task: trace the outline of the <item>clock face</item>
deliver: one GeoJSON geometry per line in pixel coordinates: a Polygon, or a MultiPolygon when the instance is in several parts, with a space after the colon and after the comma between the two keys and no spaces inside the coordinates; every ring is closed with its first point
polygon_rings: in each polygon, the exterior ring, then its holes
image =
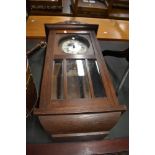
{"type": "Polygon", "coordinates": [[[90,45],[87,39],[81,36],[75,35],[72,35],[64,37],[60,40],[59,45],[62,51],[69,54],[83,54],[87,52],[90,45]]]}

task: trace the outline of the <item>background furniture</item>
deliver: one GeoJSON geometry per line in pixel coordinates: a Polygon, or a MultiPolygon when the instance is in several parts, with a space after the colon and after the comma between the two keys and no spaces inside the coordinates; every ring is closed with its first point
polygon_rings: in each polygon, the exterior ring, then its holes
{"type": "Polygon", "coordinates": [[[104,18],[108,17],[108,9],[109,5],[108,1],[106,4],[106,0],[101,0],[103,1],[98,0],[91,2],[93,1],[87,0],[88,1],[82,0],[71,0],[71,5],[72,11],[75,17],[76,16],[91,17],[91,18],[93,17],[104,18]]]}
{"type": "Polygon", "coordinates": [[[97,18],[92,18],[76,17],[52,16],[29,16],[27,20],[26,33],[26,37],[29,38],[45,38],[45,33],[44,24],[46,23],[50,24],[55,23],[67,21],[78,21],[82,23],[94,24],[98,24],[99,26],[97,34],[97,39],[112,40],[122,40],[126,41],[129,40],[129,23],[128,21],[120,20],[103,19],[97,18]]]}
{"type": "Polygon", "coordinates": [[[56,3],[49,0],[26,0],[26,7],[28,15],[35,15],[62,16],[81,17],[101,18],[108,18],[115,19],[128,20],[129,18],[129,0],[95,0],[95,3],[92,3],[91,0],[60,0],[56,3]],[[57,7],[53,7],[53,9],[39,9],[39,7],[42,8],[46,8],[44,7],[50,4],[48,3],[52,3],[57,7]],[[38,4],[38,9],[34,9],[34,3],[37,7],[38,4]]]}
{"type": "Polygon", "coordinates": [[[109,11],[108,18],[115,19],[120,19],[129,20],[129,0],[112,0],[111,4],[109,8],[109,11]]]}
{"type": "MultiPolygon", "coordinates": [[[[108,50],[102,51],[103,56],[112,56],[122,58],[126,58],[126,59],[129,63],[129,48],[123,51],[113,51],[115,50],[111,51],[113,50],[108,50]]],[[[120,82],[116,90],[116,91],[117,96],[119,92],[123,86],[124,83],[128,75],[129,71],[129,67],[128,65],[124,72],[120,82]]]]}
{"type": "MultiPolygon", "coordinates": [[[[29,15],[48,15],[52,16],[50,15],[55,16],[72,16],[73,14],[71,10],[70,5],[71,4],[70,0],[58,0],[60,1],[59,3],[59,7],[60,5],[62,6],[61,9],[32,9],[31,4],[31,0],[26,0],[27,11],[29,15]]],[[[45,1],[45,4],[47,0],[43,0],[42,1],[43,4],[44,2],[45,1]]]]}

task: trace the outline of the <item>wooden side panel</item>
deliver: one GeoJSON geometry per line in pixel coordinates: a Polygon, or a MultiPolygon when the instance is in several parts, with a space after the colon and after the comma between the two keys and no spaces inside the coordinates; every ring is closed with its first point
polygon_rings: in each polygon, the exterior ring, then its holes
{"type": "Polygon", "coordinates": [[[46,131],[50,134],[62,134],[81,133],[85,133],[87,136],[87,133],[93,132],[108,131],[115,125],[119,118],[121,114],[121,112],[113,112],[109,113],[105,113],[89,114],[83,114],[65,115],[53,115],[43,116],[39,116],[40,121],[46,131]]]}

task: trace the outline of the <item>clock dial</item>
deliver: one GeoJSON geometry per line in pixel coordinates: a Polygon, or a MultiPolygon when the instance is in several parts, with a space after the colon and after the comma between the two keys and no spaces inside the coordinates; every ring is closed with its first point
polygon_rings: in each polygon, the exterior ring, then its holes
{"type": "Polygon", "coordinates": [[[61,48],[63,52],[71,54],[82,54],[87,52],[90,45],[89,44],[88,40],[83,37],[75,35],[71,35],[73,36],[68,36],[61,39],[59,43],[60,44],[60,48],[61,48]]]}

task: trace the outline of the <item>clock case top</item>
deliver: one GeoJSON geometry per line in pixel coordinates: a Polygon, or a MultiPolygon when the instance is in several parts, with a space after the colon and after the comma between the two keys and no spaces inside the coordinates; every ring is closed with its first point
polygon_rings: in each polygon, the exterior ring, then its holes
{"type": "MultiPolygon", "coordinates": [[[[45,25],[46,37],[48,44],[46,52],[44,67],[41,86],[40,93],[40,97],[38,103],[38,107],[35,108],[34,113],[35,114],[40,116],[42,115],[46,115],[79,114],[97,113],[118,112],[124,112],[127,108],[123,105],[118,104],[118,100],[113,86],[103,57],[101,51],[100,47],[96,38],[96,33],[98,29],[98,25],[90,24],[83,24],[76,22],[72,21],[74,22],[68,22],[56,24],[47,24],[45,25]],[[51,88],[52,82],[51,84],[52,74],[52,60],[54,60],[55,59],[65,59],[65,64],[67,59],[96,59],[99,67],[106,94],[106,96],[104,97],[100,97],[96,98],[93,93],[91,98],[68,99],[66,94],[65,93],[65,98],[62,100],[59,99],[51,100],[51,88]],[[66,31],[71,34],[76,33],[84,35],[85,34],[89,34],[94,51],[94,56],[93,54],[89,55],[79,55],[61,54],[56,55],[52,54],[56,46],[55,43],[56,33],[61,33],[62,35],[64,31],[66,31]]],[[[66,81],[66,77],[65,80],[64,88],[65,90],[67,86],[66,81]]],[[[90,87],[92,93],[93,85],[92,87],[92,83],[90,87]]]]}

